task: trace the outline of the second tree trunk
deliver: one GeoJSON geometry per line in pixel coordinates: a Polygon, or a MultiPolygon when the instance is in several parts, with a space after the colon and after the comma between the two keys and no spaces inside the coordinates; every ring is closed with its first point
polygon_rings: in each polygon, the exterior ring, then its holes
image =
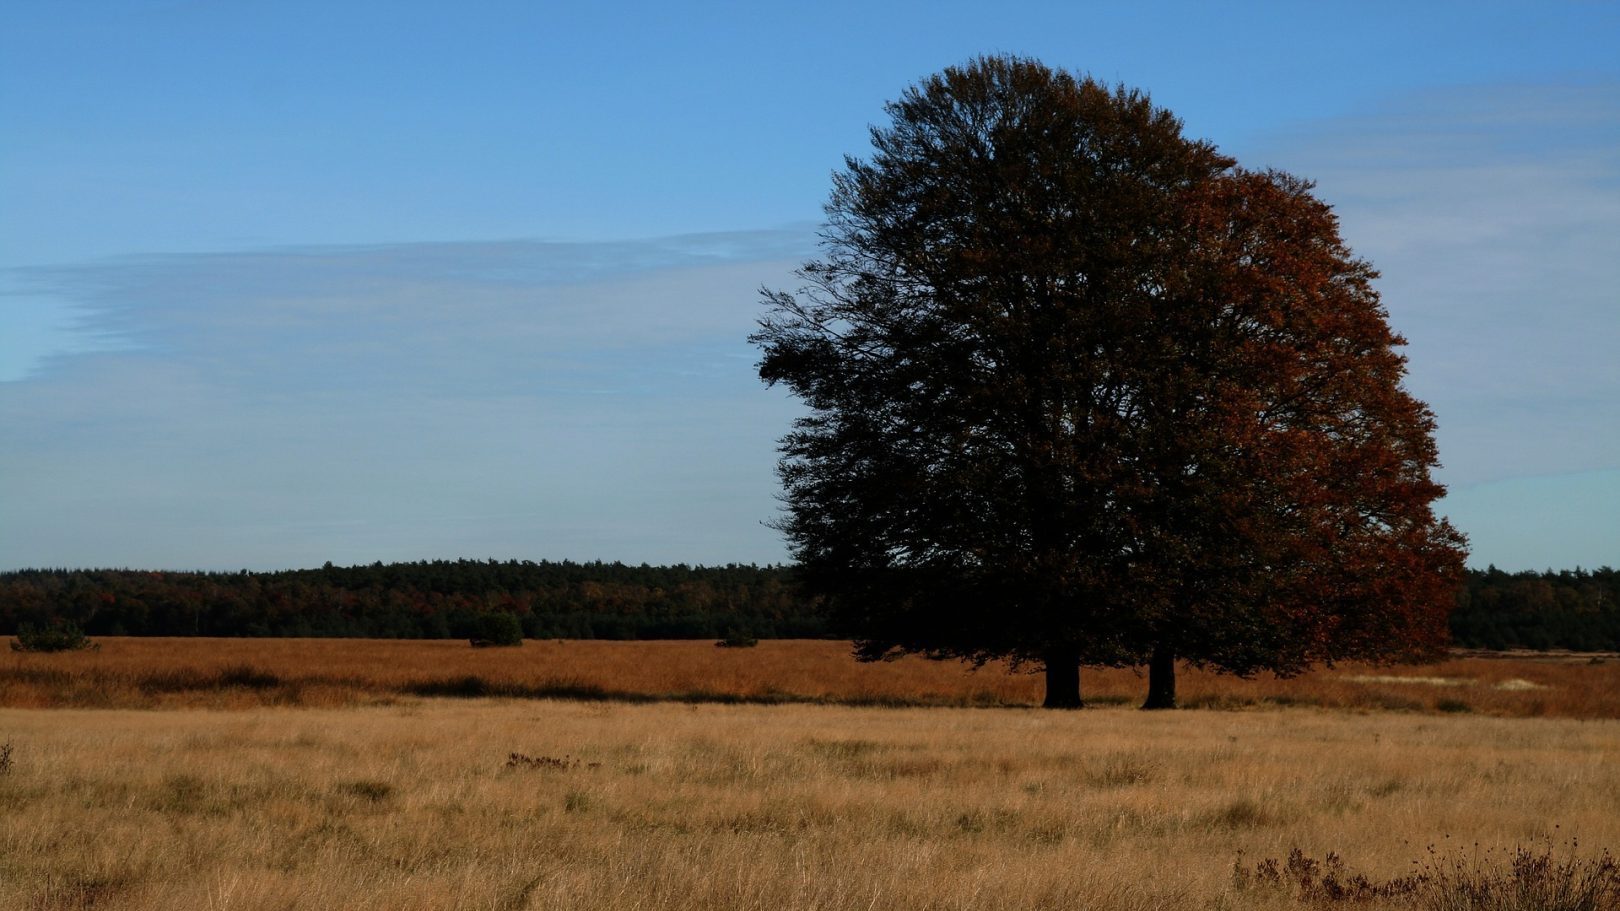
{"type": "Polygon", "coordinates": [[[1159,645],[1153,651],[1149,664],[1149,685],[1147,699],[1142,708],[1146,710],[1163,709],[1172,709],[1177,708],[1175,670],[1175,655],[1171,646],[1159,645]]]}
{"type": "Polygon", "coordinates": [[[1058,646],[1047,650],[1044,661],[1046,689],[1043,708],[1083,708],[1080,690],[1080,671],[1078,649],[1058,646]]]}

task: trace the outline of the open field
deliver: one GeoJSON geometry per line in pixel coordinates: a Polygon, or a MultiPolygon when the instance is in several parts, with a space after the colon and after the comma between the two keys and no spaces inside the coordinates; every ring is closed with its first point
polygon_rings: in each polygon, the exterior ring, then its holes
{"type": "MultiPolygon", "coordinates": [[[[1433,843],[1441,858],[1496,865],[1513,845],[1550,845],[1562,857],[1620,844],[1620,722],[1286,709],[1264,711],[1144,713],[1118,707],[1079,713],[1013,709],[897,708],[408,698],[395,705],[178,711],[0,709],[0,740],[11,747],[0,780],[0,907],[23,909],[378,909],[781,909],[1058,909],[1191,911],[1306,908],[1285,889],[1235,883],[1234,862],[1284,856],[1295,846],[1318,858],[1337,851],[1351,869],[1382,879],[1411,872],[1433,843]]],[[[1412,907],[1392,899],[1344,907],[1412,907]]]]}
{"type": "MultiPolygon", "coordinates": [[[[725,650],[706,642],[530,642],[517,649],[470,649],[463,641],[104,639],[99,651],[0,657],[0,908],[51,909],[868,909],[1283,909],[1309,907],[1292,888],[1236,879],[1234,864],[1333,852],[1379,883],[1420,870],[1506,870],[1509,850],[1526,845],[1587,863],[1620,840],[1620,659],[1579,656],[1464,657],[1425,667],[1344,667],[1285,682],[1182,672],[1184,702],[1228,711],[1134,712],[1145,681],[1129,671],[1086,671],[1086,693],[1100,708],[1082,713],[1037,711],[1039,676],[914,659],[859,665],[842,642],[778,641],[725,650]]],[[[1354,908],[1438,908],[1417,892],[1355,903],[1354,908]]]]}
{"type": "MultiPolygon", "coordinates": [[[[98,651],[54,654],[0,653],[0,707],[241,707],[264,705],[346,706],[425,696],[560,696],[604,700],[672,699],[693,702],[825,702],[864,705],[1028,706],[1040,702],[1041,677],[992,665],[975,672],[957,663],[912,658],[866,665],[850,659],[848,643],[815,640],[767,641],[752,649],[721,649],[706,641],[530,641],[520,648],[473,649],[461,640],[103,638],[98,651]]],[[[1285,681],[1263,675],[1249,681],[1183,668],[1179,685],[1184,706],[1221,708],[1286,705],[1524,717],[1620,718],[1620,657],[1518,655],[1509,657],[1470,656],[1418,667],[1344,666],[1285,681]]],[[[1131,670],[1087,670],[1082,677],[1086,698],[1099,705],[1138,704],[1145,693],[1146,679],[1131,670]]]]}

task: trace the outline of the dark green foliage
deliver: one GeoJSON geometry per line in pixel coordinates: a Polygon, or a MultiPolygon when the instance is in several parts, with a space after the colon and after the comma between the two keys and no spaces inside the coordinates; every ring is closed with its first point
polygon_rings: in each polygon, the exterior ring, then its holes
{"type": "Polygon", "coordinates": [[[491,612],[479,616],[474,620],[475,632],[470,638],[474,647],[522,646],[523,628],[518,618],[512,614],[491,612]]]}
{"type": "Polygon", "coordinates": [[[65,620],[92,635],[335,637],[398,638],[489,638],[479,628],[491,614],[516,619],[523,638],[667,639],[716,639],[731,631],[758,638],[821,638],[829,633],[818,603],[797,593],[790,568],[735,565],[712,567],[627,565],[603,563],[456,560],[259,573],[218,573],[43,569],[0,573],[0,636],[24,625],[41,627],[65,620]]]}
{"type": "Polygon", "coordinates": [[[69,621],[58,621],[44,625],[21,624],[17,627],[16,640],[11,643],[11,649],[20,652],[63,652],[98,648],[96,644],[87,638],[77,625],[69,621]]]}
{"type": "Polygon", "coordinates": [[[1517,648],[1589,651],[1620,651],[1620,570],[1612,569],[1507,573],[1492,567],[1482,571],[1471,571],[1450,620],[1453,643],[1462,647],[1495,649],[1517,648]]]}
{"type": "MultiPolygon", "coordinates": [[[[389,638],[473,638],[476,619],[496,608],[518,619],[525,638],[720,639],[732,633],[755,638],[824,638],[831,632],[821,604],[796,592],[789,567],[659,567],[596,563],[437,561],[265,573],[202,573],[117,570],[25,570],[0,574],[0,635],[23,633],[32,643],[43,629],[48,640],[57,626],[81,630],[76,642],[95,635],[208,636],[301,636],[389,638]]],[[[1454,645],[1471,648],[1553,648],[1590,651],[1620,651],[1620,569],[1508,573],[1492,568],[1469,571],[1450,624],[1454,645]]]]}

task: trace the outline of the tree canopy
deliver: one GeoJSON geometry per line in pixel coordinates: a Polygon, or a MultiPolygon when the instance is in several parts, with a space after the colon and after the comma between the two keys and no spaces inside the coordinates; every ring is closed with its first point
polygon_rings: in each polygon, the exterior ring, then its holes
{"type": "Polygon", "coordinates": [[[1179,121],[1140,92],[1049,69],[1034,60],[982,58],[924,80],[886,107],[891,123],[871,130],[874,154],[835,174],[821,258],[802,267],[797,291],[769,291],[759,332],[761,378],[788,386],[810,409],[781,443],[786,532],[806,581],[860,637],[864,658],[909,651],[979,661],[1002,657],[1045,664],[1049,705],[1079,705],[1078,665],[1151,663],[1161,692],[1177,658],[1236,672],[1295,673],[1320,660],[1411,657],[1441,645],[1463,559],[1463,538],[1435,515],[1433,415],[1401,387],[1405,363],[1372,283],[1376,273],[1339,239],[1336,219],[1307,182],[1277,171],[1248,172],[1206,142],[1184,138],[1179,121]]]}

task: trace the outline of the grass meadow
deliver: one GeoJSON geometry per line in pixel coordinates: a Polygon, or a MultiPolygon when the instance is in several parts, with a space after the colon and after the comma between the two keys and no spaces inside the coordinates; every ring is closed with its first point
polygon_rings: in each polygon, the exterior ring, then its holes
{"type": "Polygon", "coordinates": [[[1036,710],[1039,677],[915,660],[857,666],[840,643],[767,642],[754,649],[717,649],[707,643],[532,643],[510,651],[434,642],[113,640],[97,652],[0,658],[0,909],[821,909],[1094,909],[1098,911],[1341,908],[1608,909],[1616,905],[1438,904],[1433,890],[1353,894],[1300,888],[1297,864],[1268,879],[1266,859],[1337,857],[1376,884],[1416,873],[1499,876],[1525,846],[1590,872],[1620,839],[1620,727],[1614,704],[1617,661],[1464,658],[1424,668],[1341,668],[1293,681],[1235,681],[1186,672],[1183,694],[1202,711],[1135,712],[1143,681],[1127,672],[1086,673],[1097,708],[1074,713],[1036,710]]]}

